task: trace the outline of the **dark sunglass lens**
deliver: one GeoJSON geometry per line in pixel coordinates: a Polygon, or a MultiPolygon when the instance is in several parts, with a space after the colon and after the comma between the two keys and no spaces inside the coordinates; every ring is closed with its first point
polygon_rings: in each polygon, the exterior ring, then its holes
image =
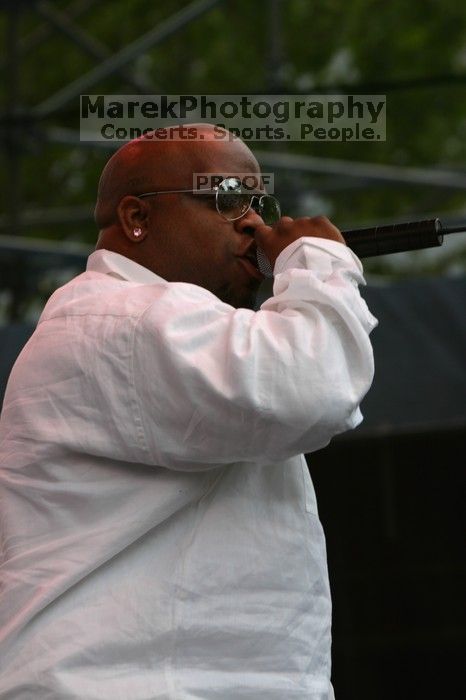
{"type": "Polygon", "coordinates": [[[267,225],[273,225],[279,220],[281,215],[279,202],[273,196],[269,195],[265,195],[260,198],[260,210],[259,212],[262,218],[267,225]]]}
{"type": "Polygon", "coordinates": [[[217,203],[219,211],[226,217],[230,219],[238,218],[246,212],[249,206],[250,199],[250,195],[242,192],[242,184],[239,178],[231,177],[223,180],[219,185],[217,193],[217,203]]]}
{"type": "Polygon", "coordinates": [[[219,192],[241,192],[242,186],[240,179],[236,177],[229,177],[222,180],[218,186],[219,192]]]}
{"type": "Polygon", "coordinates": [[[249,207],[250,197],[249,195],[243,193],[237,194],[220,194],[219,192],[217,200],[219,209],[221,213],[230,218],[237,218],[246,212],[249,207]]]}

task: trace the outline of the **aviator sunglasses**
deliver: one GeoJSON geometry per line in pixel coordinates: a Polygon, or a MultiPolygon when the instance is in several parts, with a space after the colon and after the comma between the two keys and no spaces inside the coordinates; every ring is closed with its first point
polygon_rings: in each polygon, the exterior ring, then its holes
{"type": "Polygon", "coordinates": [[[263,220],[265,224],[271,226],[278,222],[281,216],[279,201],[271,195],[251,191],[245,188],[240,178],[231,176],[225,178],[216,186],[209,190],[193,190],[187,189],[167,190],[148,192],[136,195],[140,198],[163,194],[189,193],[194,195],[215,194],[217,212],[228,221],[237,220],[243,216],[252,208],[263,220]]]}

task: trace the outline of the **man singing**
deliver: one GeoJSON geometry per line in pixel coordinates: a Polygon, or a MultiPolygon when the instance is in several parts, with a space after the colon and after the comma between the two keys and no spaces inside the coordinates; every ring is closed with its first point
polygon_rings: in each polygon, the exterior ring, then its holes
{"type": "Polygon", "coordinates": [[[280,216],[278,201],[263,192],[244,191],[240,174],[260,174],[259,164],[240,139],[219,140],[211,125],[196,125],[198,139],[159,140],[154,133],[125,145],[108,160],[100,179],[95,216],[100,235],[85,272],[53,293],[10,375],[0,425],[1,587],[0,700],[331,700],[333,692],[330,680],[331,608],[324,537],[304,454],[323,448],[333,436],[356,426],[361,420],[359,405],[373,378],[373,355],[368,335],[376,323],[358,291],[363,269],[335,226],[323,217],[295,219],[280,216]],[[256,293],[263,277],[255,262],[258,245],[274,267],[273,295],[254,312],[256,293]],[[193,188],[193,172],[214,174],[219,185],[199,192],[193,188]]]}

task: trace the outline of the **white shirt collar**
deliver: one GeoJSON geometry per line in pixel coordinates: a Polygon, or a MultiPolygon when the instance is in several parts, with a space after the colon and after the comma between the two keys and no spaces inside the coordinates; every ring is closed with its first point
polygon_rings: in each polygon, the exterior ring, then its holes
{"type": "Polygon", "coordinates": [[[153,284],[164,279],[147,268],[124,256],[115,252],[103,249],[92,252],[88,259],[86,269],[88,271],[99,272],[113,276],[121,279],[144,284],[153,284]]]}

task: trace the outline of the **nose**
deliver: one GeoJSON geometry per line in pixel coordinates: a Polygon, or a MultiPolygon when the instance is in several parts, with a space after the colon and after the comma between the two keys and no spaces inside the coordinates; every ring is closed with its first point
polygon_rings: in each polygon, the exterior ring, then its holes
{"type": "Polygon", "coordinates": [[[247,212],[240,218],[234,221],[234,226],[237,232],[249,235],[254,236],[257,226],[263,226],[264,222],[260,215],[256,212],[252,206],[251,206],[247,212]]]}

